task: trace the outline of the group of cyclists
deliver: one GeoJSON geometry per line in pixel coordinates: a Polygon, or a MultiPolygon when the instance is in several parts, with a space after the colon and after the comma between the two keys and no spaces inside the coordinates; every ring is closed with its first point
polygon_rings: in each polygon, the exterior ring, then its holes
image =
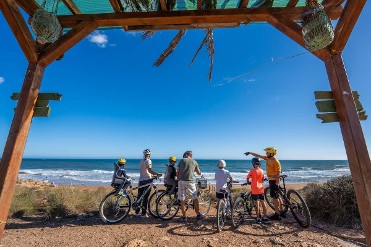
{"type": "MultiPolygon", "coordinates": [[[[278,192],[280,179],[281,167],[279,160],[276,157],[277,149],[273,147],[264,148],[266,155],[262,155],[252,152],[244,152],[246,156],[251,155],[255,156],[252,160],[252,168],[246,176],[247,181],[251,184],[251,189],[253,200],[255,201],[257,218],[255,219],[257,223],[264,223],[270,220],[281,220],[281,217],[286,217],[282,207],[278,192]],[[264,171],[260,168],[261,164],[261,159],[266,160],[266,173],[269,181],[270,195],[273,201],[275,213],[268,217],[267,214],[267,209],[264,198],[264,188],[263,184],[264,178],[264,171]],[[261,215],[260,206],[263,210],[261,215]]],[[[188,220],[185,207],[186,193],[189,193],[193,201],[194,209],[197,215],[196,220],[202,220],[206,215],[200,214],[197,190],[196,189],[196,183],[194,179],[194,173],[201,175],[201,171],[197,162],[193,159],[192,151],[186,151],[176,169],[175,166],[177,159],[173,156],[169,157],[169,163],[166,168],[165,172],[164,181],[165,185],[172,186],[173,190],[177,189],[178,197],[182,215],[179,219],[180,222],[187,222],[188,220]]],[[[152,170],[151,152],[148,148],[143,151],[143,159],[141,159],[139,166],[140,173],[139,178],[139,182],[138,199],[145,192],[152,182],[152,176],[159,177],[163,175],[152,170]]],[[[216,197],[221,200],[228,198],[227,183],[234,181],[229,172],[225,168],[227,165],[224,160],[219,160],[217,164],[218,169],[215,174],[216,186],[216,197]]],[[[131,185],[131,179],[125,171],[126,159],[120,158],[115,166],[114,179],[122,179],[123,186],[121,187],[124,189],[131,185]]],[[[149,193],[143,195],[143,202],[140,213],[140,207],[136,211],[136,216],[144,218],[148,217],[147,208],[149,193]]]]}

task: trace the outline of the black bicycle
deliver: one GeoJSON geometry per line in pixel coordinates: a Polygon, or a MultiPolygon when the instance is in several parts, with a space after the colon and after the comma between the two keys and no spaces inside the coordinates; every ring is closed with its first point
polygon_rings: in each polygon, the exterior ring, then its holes
{"type": "MultiPolygon", "coordinates": [[[[280,177],[284,186],[279,186],[279,199],[281,201],[283,208],[283,212],[286,213],[289,207],[292,214],[295,219],[301,226],[305,228],[310,227],[311,223],[311,216],[310,212],[306,203],[300,194],[296,190],[292,189],[286,190],[285,181],[286,175],[281,175],[280,177]]],[[[274,205],[272,199],[270,195],[270,190],[268,186],[264,191],[266,201],[271,208],[274,209],[274,205]]]]}
{"type": "Polygon", "coordinates": [[[135,210],[141,209],[145,206],[142,203],[144,196],[151,191],[153,187],[155,191],[150,195],[148,202],[148,210],[151,216],[157,218],[158,216],[156,212],[156,202],[160,196],[166,190],[158,190],[157,185],[153,184],[153,181],[158,179],[158,177],[153,177],[150,184],[134,187],[131,186],[124,190],[122,190],[120,185],[113,185],[114,189],[112,192],[106,195],[100,204],[99,209],[100,216],[103,221],[109,223],[116,223],[121,221],[128,215],[131,208],[135,210]],[[133,191],[149,185],[149,186],[139,198],[134,195],[133,191]]]}
{"type": "MultiPolygon", "coordinates": [[[[232,221],[234,226],[237,227],[243,223],[246,215],[252,216],[253,209],[255,208],[255,203],[253,199],[252,198],[251,191],[247,191],[240,193],[240,194],[235,200],[233,206],[232,221]]],[[[251,184],[250,183],[244,183],[240,185],[242,186],[246,186],[251,184]]]]}

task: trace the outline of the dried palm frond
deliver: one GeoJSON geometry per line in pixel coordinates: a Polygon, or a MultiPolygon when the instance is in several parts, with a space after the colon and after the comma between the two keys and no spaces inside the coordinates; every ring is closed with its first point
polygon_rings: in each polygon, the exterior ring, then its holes
{"type": "Polygon", "coordinates": [[[200,45],[191,61],[190,65],[188,66],[192,66],[192,65],[194,62],[199,52],[206,43],[207,41],[207,36],[206,34],[203,40],[200,45]]]}
{"type": "Polygon", "coordinates": [[[156,66],[160,66],[163,62],[174,50],[179,43],[181,39],[186,32],[186,30],[180,30],[174,38],[170,43],[166,50],[164,51],[156,61],[154,64],[156,66]]]}
{"type": "Polygon", "coordinates": [[[146,32],[142,32],[141,39],[144,40],[149,37],[152,38],[155,32],[156,31],[144,31],[146,32]]]}
{"type": "Polygon", "coordinates": [[[168,11],[172,11],[175,7],[176,3],[176,0],[167,0],[166,3],[167,9],[168,11]]]}
{"type": "Polygon", "coordinates": [[[208,51],[208,55],[210,59],[210,65],[209,69],[208,80],[211,81],[212,75],[213,63],[215,50],[214,47],[213,30],[213,29],[208,28],[210,29],[206,29],[207,42],[206,44],[208,51]]]}
{"type": "Polygon", "coordinates": [[[207,10],[210,9],[216,9],[217,4],[217,0],[203,0],[202,5],[203,3],[203,9],[207,10]]]}
{"type": "Polygon", "coordinates": [[[148,0],[124,0],[125,10],[129,10],[134,12],[137,11],[149,10],[150,8],[150,1],[148,0]]]}

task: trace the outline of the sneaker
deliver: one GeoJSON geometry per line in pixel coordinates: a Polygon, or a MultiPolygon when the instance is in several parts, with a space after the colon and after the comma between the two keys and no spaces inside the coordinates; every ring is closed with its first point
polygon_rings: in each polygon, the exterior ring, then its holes
{"type": "Polygon", "coordinates": [[[196,220],[200,220],[204,218],[205,218],[205,216],[201,214],[198,214],[196,218],[196,220]]]}
{"type": "Polygon", "coordinates": [[[274,220],[281,220],[281,216],[278,214],[276,213],[274,214],[269,217],[269,219],[274,220]]]}
{"type": "Polygon", "coordinates": [[[185,223],[188,222],[188,218],[186,217],[181,217],[177,220],[181,223],[185,223]]]}
{"type": "Polygon", "coordinates": [[[270,222],[269,221],[269,219],[267,218],[262,218],[261,221],[263,224],[266,223],[270,222]]]}
{"type": "Polygon", "coordinates": [[[141,217],[142,214],[138,212],[139,213],[135,213],[136,218],[137,217],[141,217]]]}
{"type": "Polygon", "coordinates": [[[140,217],[143,218],[148,218],[149,217],[147,213],[143,214],[140,214],[140,217]]]}
{"type": "Polygon", "coordinates": [[[259,218],[255,218],[255,223],[258,224],[262,223],[262,220],[259,218]]]}
{"type": "Polygon", "coordinates": [[[286,218],[286,212],[281,211],[280,214],[281,217],[286,218]]]}

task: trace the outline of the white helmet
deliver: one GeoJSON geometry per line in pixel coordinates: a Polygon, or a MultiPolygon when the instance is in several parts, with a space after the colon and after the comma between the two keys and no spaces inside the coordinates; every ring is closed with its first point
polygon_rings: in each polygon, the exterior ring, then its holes
{"type": "Polygon", "coordinates": [[[143,154],[144,156],[151,155],[151,151],[149,149],[145,149],[143,152],[143,154]]]}
{"type": "Polygon", "coordinates": [[[222,168],[226,167],[226,162],[223,160],[219,160],[217,164],[218,168],[222,168]]]}

